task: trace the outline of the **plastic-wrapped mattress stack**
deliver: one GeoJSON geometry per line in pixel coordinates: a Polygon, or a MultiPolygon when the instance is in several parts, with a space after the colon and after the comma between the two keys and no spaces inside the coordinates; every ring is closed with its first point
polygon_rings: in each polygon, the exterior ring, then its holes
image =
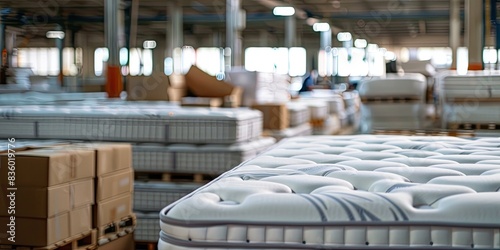
{"type": "Polygon", "coordinates": [[[426,126],[425,122],[426,116],[426,98],[427,80],[423,75],[414,73],[404,75],[392,74],[388,74],[384,77],[380,77],[364,80],[359,83],[357,88],[363,104],[361,107],[361,132],[369,132],[374,130],[393,129],[422,129],[426,126]]]}
{"type": "Polygon", "coordinates": [[[498,106],[500,103],[500,71],[471,71],[465,75],[458,75],[454,72],[448,72],[444,72],[438,77],[436,90],[439,92],[439,113],[441,114],[442,128],[453,129],[470,129],[484,133],[491,132],[497,132],[500,128],[500,110],[498,106]]]}
{"type": "Polygon", "coordinates": [[[215,180],[163,209],[160,214],[161,234],[158,249],[203,249],[209,248],[226,249],[414,249],[441,248],[446,249],[487,249],[500,248],[500,193],[500,138],[466,138],[435,136],[408,136],[356,135],[352,136],[309,136],[284,140],[271,149],[225,173],[215,180]]]}

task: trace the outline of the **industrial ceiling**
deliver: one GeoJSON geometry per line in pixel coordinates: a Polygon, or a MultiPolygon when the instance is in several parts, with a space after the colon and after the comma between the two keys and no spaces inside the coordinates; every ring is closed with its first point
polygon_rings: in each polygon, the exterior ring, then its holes
{"type": "MultiPolygon", "coordinates": [[[[273,16],[272,11],[273,6],[293,5],[297,10],[297,34],[302,42],[308,39],[320,39],[308,23],[312,18],[331,23],[333,31],[350,31],[355,38],[364,38],[377,43],[407,46],[447,46],[449,39],[449,16],[450,0],[292,0],[288,1],[268,0],[242,0],[242,7],[246,12],[246,27],[242,33],[243,37],[257,37],[264,32],[279,37],[284,37],[284,18],[273,16]]],[[[45,32],[54,28],[55,23],[61,24],[65,29],[98,32],[104,32],[104,0],[0,0],[2,21],[9,29],[16,30],[23,36],[45,36],[45,32]]],[[[188,35],[201,35],[217,32],[225,34],[225,0],[194,0],[192,1],[175,1],[183,7],[184,33],[188,35]]],[[[162,0],[139,0],[138,21],[138,36],[157,35],[165,35],[169,18],[169,5],[174,1],[162,0]]],[[[132,0],[124,0],[121,6],[126,10],[130,8],[132,0]]],[[[463,0],[460,6],[463,22],[463,0]]],[[[125,14],[127,21],[129,15],[125,14]]]]}

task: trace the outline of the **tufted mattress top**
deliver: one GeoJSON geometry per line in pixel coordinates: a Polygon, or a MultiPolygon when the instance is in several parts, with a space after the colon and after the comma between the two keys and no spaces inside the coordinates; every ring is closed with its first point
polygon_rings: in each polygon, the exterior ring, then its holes
{"type": "Polygon", "coordinates": [[[468,249],[475,248],[491,249],[500,247],[500,138],[478,138],[466,139],[454,137],[417,136],[353,135],[349,136],[308,136],[283,140],[271,149],[225,173],[215,180],[163,209],[160,213],[162,231],[159,243],[160,249],[204,248],[208,246],[226,248],[306,249],[317,248],[393,248],[436,247],[468,249]]]}

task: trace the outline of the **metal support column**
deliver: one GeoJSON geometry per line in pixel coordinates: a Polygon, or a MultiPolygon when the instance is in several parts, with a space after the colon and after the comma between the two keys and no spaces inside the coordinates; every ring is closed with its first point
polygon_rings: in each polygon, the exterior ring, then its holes
{"type": "Polygon", "coordinates": [[[329,30],[320,32],[320,49],[323,50],[328,49],[326,48],[331,48],[332,42],[332,31],[330,28],[329,30]]]}
{"type": "Polygon", "coordinates": [[[176,1],[170,1],[167,10],[170,17],[169,24],[167,28],[167,43],[166,56],[172,58],[173,62],[173,69],[175,73],[181,73],[181,68],[182,62],[180,61],[180,57],[174,56],[174,50],[177,48],[182,48],[183,44],[183,10],[180,2],[176,1]]]}
{"type": "Polygon", "coordinates": [[[452,62],[451,69],[456,69],[457,65],[457,51],[460,44],[460,32],[461,28],[460,13],[460,0],[450,0],[450,26],[449,45],[452,51],[452,62]]]}
{"type": "Polygon", "coordinates": [[[285,47],[289,48],[291,47],[295,47],[296,45],[296,20],[295,16],[291,15],[293,16],[288,16],[286,17],[285,28],[285,47]]]}
{"type": "Polygon", "coordinates": [[[63,64],[63,52],[66,34],[67,33],[64,29],[63,25],[59,24],[57,26],[57,30],[65,32],[65,36],[60,38],[56,38],[55,41],[58,52],[59,70],[58,77],[58,82],[61,87],[64,87],[64,83],[63,64]]]}
{"type": "Polygon", "coordinates": [[[242,42],[241,31],[244,26],[244,18],[242,15],[243,13],[241,9],[241,0],[226,0],[226,48],[230,48],[231,61],[226,63],[226,71],[230,70],[231,66],[242,66],[242,42]]]}
{"type": "Polygon", "coordinates": [[[119,61],[119,18],[118,14],[119,8],[119,0],[105,0],[105,42],[107,49],[108,47],[109,55],[107,66],[106,77],[106,84],[105,88],[109,98],[119,98],[121,93],[123,89],[122,77],[121,77],[119,61]]]}
{"type": "Polygon", "coordinates": [[[483,44],[484,40],[483,29],[483,1],[471,0],[465,0],[465,18],[466,22],[465,31],[465,41],[468,48],[469,62],[468,70],[481,70],[484,68],[482,55],[483,53],[483,44]]]}

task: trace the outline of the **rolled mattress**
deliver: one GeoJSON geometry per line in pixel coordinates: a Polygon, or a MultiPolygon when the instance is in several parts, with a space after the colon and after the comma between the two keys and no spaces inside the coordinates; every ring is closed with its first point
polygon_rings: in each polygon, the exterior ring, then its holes
{"type": "Polygon", "coordinates": [[[232,249],[250,248],[255,249],[312,249],[316,248],[339,249],[409,249],[422,248],[485,249],[500,248],[500,165],[494,163],[500,161],[500,138],[475,138],[465,139],[456,137],[424,136],[355,135],[351,136],[307,136],[283,140],[271,149],[223,174],[216,179],[163,209],[160,213],[160,231],[159,249],[204,249],[209,248],[232,249]]]}

